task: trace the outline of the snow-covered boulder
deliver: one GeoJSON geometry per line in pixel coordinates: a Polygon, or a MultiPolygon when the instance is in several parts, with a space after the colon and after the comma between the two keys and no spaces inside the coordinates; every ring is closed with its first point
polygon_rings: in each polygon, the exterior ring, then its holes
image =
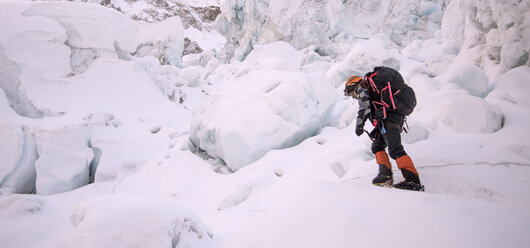
{"type": "Polygon", "coordinates": [[[213,247],[213,234],[203,223],[199,217],[170,199],[156,198],[144,196],[122,195],[104,195],[90,199],[79,204],[75,207],[70,217],[75,229],[68,239],[66,247],[86,248],[97,247],[179,247],[183,248],[188,247],[213,247]]]}
{"type": "Polygon", "coordinates": [[[463,66],[460,70],[455,71],[450,77],[448,81],[454,83],[458,85],[462,88],[468,91],[471,95],[479,97],[484,97],[487,92],[489,83],[489,79],[482,69],[474,65],[463,66]]]}
{"type": "Polygon", "coordinates": [[[85,136],[83,130],[77,129],[72,130],[63,130],[56,132],[42,131],[35,133],[38,153],[39,157],[35,163],[35,167],[37,172],[36,188],[37,194],[51,194],[64,192],[78,188],[89,183],[90,175],[90,165],[94,156],[93,150],[88,147],[88,140],[85,136]]]}
{"type": "Polygon", "coordinates": [[[332,110],[337,98],[336,93],[322,72],[307,74],[297,72],[261,70],[252,72],[228,82],[225,88],[209,96],[203,104],[195,114],[191,126],[190,138],[194,145],[207,152],[210,156],[223,159],[232,170],[236,170],[260,158],[270,150],[292,146],[317,133],[326,125],[328,117],[332,110]]]}
{"type": "Polygon", "coordinates": [[[490,95],[495,95],[500,96],[501,99],[513,102],[530,108],[530,67],[525,66],[521,66],[513,69],[506,73],[494,82],[495,87],[493,91],[490,95]]]}

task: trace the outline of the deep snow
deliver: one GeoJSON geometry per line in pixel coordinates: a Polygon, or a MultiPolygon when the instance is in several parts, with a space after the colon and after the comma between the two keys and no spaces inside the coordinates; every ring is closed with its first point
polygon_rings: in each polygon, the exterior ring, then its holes
{"type": "MultiPolygon", "coordinates": [[[[224,48],[217,34],[206,32],[194,36],[213,50],[181,57],[184,39],[190,32],[177,16],[155,23],[134,21],[118,11],[100,6],[97,0],[90,3],[11,1],[0,1],[0,26],[0,241],[3,247],[476,247],[524,247],[530,240],[530,143],[527,133],[530,128],[530,70],[528,56],[530,3],[526,1],[371,1],[248,1],[218,0],[171,1],[170,7],[182,3],[194,6],[222,6],[217,28],[228,40],[224,48]],[[377,168],[368,137],[353,135],[358,103],[342,95],[343,82],[350,74],[363,74],[379,64],[396,67],[415,90],[419,105],[408,118],[408,133],[403,133],[404,147],[415,163],[426,192],[411,192],[371,186],[377,168]]],[[[113,5],[148,6],[140,1],[112,0],[113,5]]],[[[403,180],[393,161],[395,181],[403,180]]]]}

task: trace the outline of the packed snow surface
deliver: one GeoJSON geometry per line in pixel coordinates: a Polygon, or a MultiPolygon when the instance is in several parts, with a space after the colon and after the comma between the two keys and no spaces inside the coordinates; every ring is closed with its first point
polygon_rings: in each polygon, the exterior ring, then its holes
{"type": "MultiPolygon", "coordinates": [[[[396,0],[353,1],[273,0],[189,0],[33,1],[9,0],[0,2],[0,119],[0,247],[412,247],[523,247],[530,242],[530,141],[527,134],[530,129],[530,44],[530,1],[396,0]],[[396,68],[415,91],[418,103],[402,134],[403,146],[414,162],[426,192],[413,192],[372,186],[371,180],[378,172],[369,137],[354,135],[358,106],[354,99],[343,96],[343,82],[353,74],[362,75],[380,65],[396,68]],[[189,19],[173,16],[148,23],[133,17],[140,12],[157,18],[188,9],[198,10],[219,5],[222,11],[216,20],[217,31],[187,28],[189,19]],[[204,52],[184,55],[184,37],[196,37],[204,52]]],[[[392,160],[395,183],[404,179],[392,160]]]]}

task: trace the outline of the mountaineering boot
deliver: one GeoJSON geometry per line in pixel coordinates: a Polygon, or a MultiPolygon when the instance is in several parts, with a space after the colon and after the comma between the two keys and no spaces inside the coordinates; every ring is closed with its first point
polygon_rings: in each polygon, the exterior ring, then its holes
{"type": "Polygon", "coordinates": [[[386,187],[391,187],[393,183],[393,176],[392,171],[388,169],[385,165],[381,164],[379,164],[379,171],[378,175],[374,178],[372,182],[374,185],[386,187]]]}
{"type": "Polygon", "coordinates": [[[394,188],[407,190],[420,191],[424,191],[424,186],[421,184],[417,170],[416,170],[412,161],[408,155],[404,155],[396,159],[397,164],[402,173],[405,180],[393,186],[394,188]]]}
{"type": "Polygon", "coordinates": [[[380,151],[375,154],[376,160],[379,166],[379,171],[378,175],[374,178],[372,182],[374,185],[386,187],[391,187],[393,183],[393,176],[391,168],[391,166],[387,153],[384,151],[380,151]]]}

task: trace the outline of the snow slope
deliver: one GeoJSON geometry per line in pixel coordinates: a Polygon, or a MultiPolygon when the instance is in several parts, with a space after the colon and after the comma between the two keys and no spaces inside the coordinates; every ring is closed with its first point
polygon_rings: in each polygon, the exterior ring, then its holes
{"type": "MultiPolygon", "coordinates": [[[[530,142],[526,134],[530,127],[530,68],[528,64],[528,2],[504,1],[326,1],[293,0],[289,1],[110,1],[116,5],[146,3],[173,6],[181,3],[222,7],[219,31],[228,37],[224,52],[209,51],[181,57],[187,32],[178,16],[154,24],[131,19],[121,12],[92,3],[0,1],[0,21],[8,24],[0,27],[0,235],[1,247],[463,247],[524,247],[530,240],[530,142]],[[403,133],[404,147],[415,163],[426,192],[412,192],[371,186],[377,169],[367,136],[354,136],[357,102],[342,95],[343,82],[350,74],[363,74],[378,64],[396,67],[415,91],[419,103],[408,119],[408,133],[403,133]],[[366,19],[367,13],[377,13],[378,18],[366,19]],[[403,36],[389,30],[408,32],[403,36]]],[[[220,51],[219,41],[214,34],[208,45],[220,51]]],[[[394,181],[404,180],[395,165],[394,181]]]]}

